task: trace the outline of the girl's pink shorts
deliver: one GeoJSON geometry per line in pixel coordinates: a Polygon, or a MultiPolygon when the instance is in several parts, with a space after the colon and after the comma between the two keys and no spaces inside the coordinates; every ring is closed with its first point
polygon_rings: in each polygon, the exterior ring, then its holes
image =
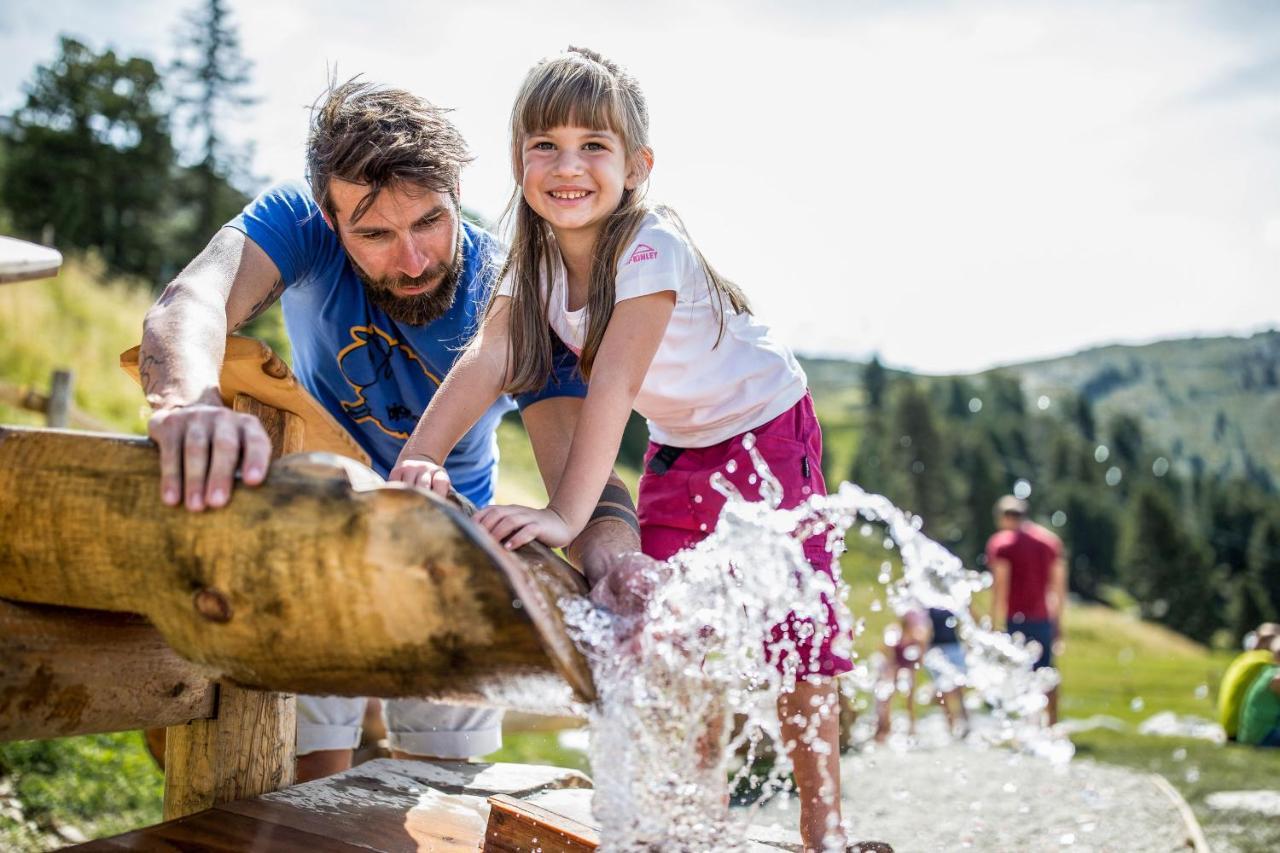
{"type": "MultiPolygon", "coordinates": [[[[760,500],[758,480],[753,483],[754,466],[740,435],[711,447],[683,449],[661,474],[662,463],[653,464],[663,446],[650,442],[639,487],[638,513],[643,553],[662,561],[706,538],[715,527],[726,499],[710,485],[713,473],[720,472],[749,500],[760,500]]],[[[807,393],[790,410],[749,432],[755,436],[757,449],[783,488],[782,509],[793,508],[812,495],[827,493],[822,470],[822,439],[811,396],[807,393]]],[[[839,629],[833,602],[822,596],[827,613],[827,625],[801,629],[806,622],[791,614],[785,623],[773,627],[773,642],[786,638],[794,643],[800,658],[798,674],[833,676],[852,670],[850,659],[833,653],[833,641],[839,629]]],[[[826,535],[815,535],[803,543],[803,550],[813,569],[833,577],[833,556],[826,548],[826,535]]],[[[781,665],[786,656],[785,650],[776,664],[781,665]]]]}

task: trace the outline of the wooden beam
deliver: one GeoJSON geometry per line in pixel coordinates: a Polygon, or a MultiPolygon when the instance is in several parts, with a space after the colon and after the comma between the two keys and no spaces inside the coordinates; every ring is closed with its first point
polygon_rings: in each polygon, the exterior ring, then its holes
{"type": "Polygon", "coordinates": [[[59,737],[80,734],[129,730],[149,725],[170,725],[213,716],[214,688],[202,670],[179,657],[144,618],[129,614],[18,604],[0,600],[0,741],[59,737]]]}
{"type": "Polygon", "coordinates": [[[596,829],[537,805],[506,795],[496,795],[489,798],[490,811],[482,849],[487,853],[526,853],[533,850],[540,850],[544,853],[592,853],[599,845],[599,834],[596,829]]]}
{"type": "Polygon", "coordinates": [[[179,654],[240,685],[298,693],[395,696],[418,695],[541,711],[564,710],[571,703],[566,681],[583,700],[594,699],[589,669],[566,635],[557,602],[586,590],[580,574],[542,548],[522,549],[519,556],[504,550],[457,507],[429,493],[383,482],[372,473],[334,455],[297,455],[280,460],[261,487],[239,489],[224,509],[199,513],[162,506],[158,494],[158,454],[149,441],[125,437],[0,426],[0,597],[29,602],[143,613],[179,654]]]}
{"type": "Polygon", "coordinates": [[[195,721],[183,726],[171,726],[166,731],[164,819],[173,820],[223,803],[280,790],[293,784],[295,764],[296,702],[292,694],[245,689],[229,684],[219,684],[216,719],[195,721]]]}

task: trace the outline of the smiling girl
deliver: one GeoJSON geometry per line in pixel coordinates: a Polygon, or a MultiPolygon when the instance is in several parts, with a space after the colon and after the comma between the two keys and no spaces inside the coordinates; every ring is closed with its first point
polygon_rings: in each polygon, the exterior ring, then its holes
{"type": "MultiPolygon", "coordinates": [[[[709,484],[718,471],[750,499],[761,492],[743,439],[748,434],[783,488],[783,509],[826,491],[821,469],[821,435],[804,373],[793,356],[751,313],[743,293],[708,265],[671,210],[645,205],[642,192],[654,163],[645,100],[633,77],[589,49],[572,49],[531,69],[512,112],[512,162],[516,180],[512,249],[481,330],[445,380],[400,456],[391,478],[447,493],[450,480],[438,463],[500,393],[542,387],[552,368],[552,333],[577,354],[589,386],[563,474],[546,507],[490,506],[475,518],[510,549],[536,539],[564,547],[585,527],[607,482],[632,408],[648,419],[651,441],[638,491],[642,549],[661,561],[708,536],[725,500],[709,484]]],[[[796,688],[779,699],[779,712],[801,795],[801,834],[809,850],[844,849],[839,816],[838,719],[833,677],[852,668],[849,660],[832,650],[839,623],[828,600],[826,625],[786,624],[774,627],[775,640],[786,636],[800,661],[796,688]]],[[[813,570],[832,576],[832,557],[821,535],[802,545],[813,570]]]]}

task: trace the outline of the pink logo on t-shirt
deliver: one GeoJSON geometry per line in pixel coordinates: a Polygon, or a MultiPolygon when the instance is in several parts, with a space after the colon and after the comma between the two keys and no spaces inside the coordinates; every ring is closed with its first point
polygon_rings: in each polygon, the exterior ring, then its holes
{"type": "Polygon", "coordinates": [[[655,249],[646,244],[640,243],[636,247],[627,262],[627,265],[639,262],[653,260],[657,258],[658,254],[655,249]]]}

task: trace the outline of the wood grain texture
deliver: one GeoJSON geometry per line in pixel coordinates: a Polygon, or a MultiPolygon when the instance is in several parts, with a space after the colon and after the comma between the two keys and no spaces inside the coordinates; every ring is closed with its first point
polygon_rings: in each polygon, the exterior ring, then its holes
{"type": "Polygon", "coordinates": [[[129,730],[149,725],[169,725],[212,716],[214,709],[214,689],[205,672],[178,656],[146,620],[137,615],[18,604],[0,600],[0,741],[129,730]]]}
{"type": "MultiPolygon", "coordinates": [[[[237,394],[243,394],[270,408],[291,413],[301,419],[306,450],[336,453],[369,465],[369,457],[324,407],[301,386],[286,364],[263,342],[248,337],[228,335],[220,380],[220,391],[225,405],[232,406],[237,394]]],[[[121,355],[121,368],[139,382],[139,347],[134,347],[121,355]]]]}
{"type": "Polygon", "coordinates": [[[199,513],[163,506],[158,497],[158,454],[148,440],[0,426],[0,597],[26,602],[143,613],[180,655],[240,685],[298,693],[395,696],[418,695],[539,711],[563,710],[571,706],[569,684],[584,701],[594,698],[589,671],[565,634],[556,603],[564,596],[585,593],[579,573],[541,547],[510,554],[467,518],[461,509],[431,494],[382,481],[369,471],[333,455],[293,455],[278,462],[262,487],[237,489],[227,508],[199,513]]]}
{"type": "Polygon", "coordinates": [[[496,795],[489,798],[490,811],[482,849],[488,853],[527,853],[536,849],[548,853],[590,853],[599,847],[599,835],[596,829],[537,805],[506,795],[496,795]]]}
{"type": "Polygon", "coordinates": [[[370,846],[346,843],[324,835],[301,831],[291,827],[216,810],[209,810],[183,818],[110,838],[93,841],[64,849],[78,853],[115,853],[119,851],[144,851],[150,853],[289,853],[370,853],[370,846]]]}
{"type": "Polygon", "coordinates": [[[293,784],[295,761],[296,704],[294,695],[245,689],[222,683],[218,690],[217,715],[215,719],[195,721],[186,725],[170,727],[166,733],[164,815],[169,821],[226,802],[276,791],[293,784]]]}

